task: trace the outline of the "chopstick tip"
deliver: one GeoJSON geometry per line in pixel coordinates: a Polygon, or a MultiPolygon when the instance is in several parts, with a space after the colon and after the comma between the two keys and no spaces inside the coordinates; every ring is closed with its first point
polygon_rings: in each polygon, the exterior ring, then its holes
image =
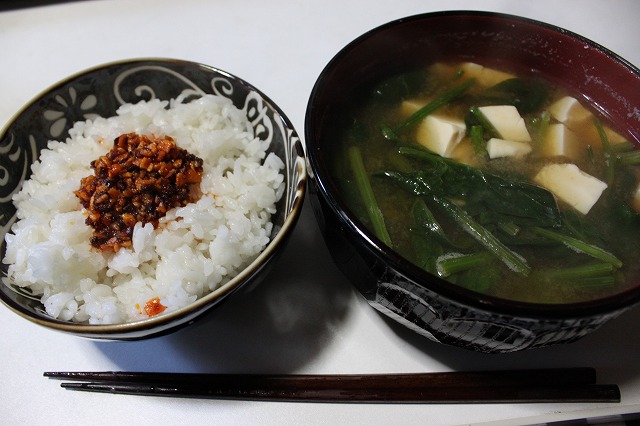
{"type": "Polygon", "coordinates": [[[45,371],[43,374],[44,377],[53,378],[51,379],[62,378],[68,378],[73,376],[73,373],[68,372],[50,371],[45,371]]]}

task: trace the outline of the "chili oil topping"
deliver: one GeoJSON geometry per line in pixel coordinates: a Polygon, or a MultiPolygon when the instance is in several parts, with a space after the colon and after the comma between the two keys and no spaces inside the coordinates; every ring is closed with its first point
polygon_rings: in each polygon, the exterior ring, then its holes
{"type": "Polygon", "coordinates": [[[159,138],[131,133],[120,135],[115,139],[113,148],[105,155],[90,163],[95,173],[82,179],[79,190],[74,192],[87,212],[86,224],[94,228],[90,242],[93,247],[101,251],[117,251],[122,247],[131,247],[134,226],[138,221],[143,224],[150,223],[157,228],[160,219],[172,208],[185,205],[196,200],[199,196],[193,186],[201,182],[203,170],[203,160],[176,145],[174,139],[168,136],[159,138]]]}

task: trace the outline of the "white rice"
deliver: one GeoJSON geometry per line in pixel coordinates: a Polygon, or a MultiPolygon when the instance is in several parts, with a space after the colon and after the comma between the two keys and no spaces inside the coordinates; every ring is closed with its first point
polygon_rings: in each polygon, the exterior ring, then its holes
{"type": "Polygon", "coordinates": [[[159,298],[167,313],[188,305],[230,280],[260,253],[268,243],[272,229],[271,216],[283,191],[282,161],[273,153],[267,153],[268,143],[255,137],[245,114],[224,97],[207,95],[189,103],[156,100],[120,106],[115,117],[79,122],[74,125],[66,142],[51,141],[32,167],[32,175],[13,199],[17,209],[17,220],[6,237],[6,255],[3,261],[8,264],[8,277],[17,285],[29,289],[40,298],[48,314],[58,319],[95,324],[109,324],[129,322],[147,318],[143,308],[150,299],[159,298]],[[115,137],[128,132],[173,136],[178,146],[203,159],[202,198],[186,206],[170,210],[154,231],[152,224],[135,224],[131,248],[122,248],[115,253],[99,252],[91,248],[89,240],[93,229],[84,223],[86,215],[73,191],[78,189],[82,178],[91,174],[90,162],[110,151],[115,137]]]}

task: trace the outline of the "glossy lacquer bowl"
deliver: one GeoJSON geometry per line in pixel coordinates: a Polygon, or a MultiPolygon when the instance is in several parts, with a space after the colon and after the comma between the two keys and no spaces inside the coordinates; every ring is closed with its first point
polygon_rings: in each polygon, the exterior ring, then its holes
{"type": "Polygon", "coordinates": [[[140,321],[114,325],[91,325],[56,320],[46,314],[39,298],[6,280],[7,265],[2,264],[3,282],[0,286],[0,299],[6,307],[27,320],[52,330],[95,339],[132,340],[165,334],[192,323],[199,317],[232,295],[251,288],[264,278],[285,246],[300,214],[306,188],[306,165],[302,144],[290,121],[274,102],[251,84],[231,74],[210,66],[182,60],[158,58],[142,58],[105,64],[78,73],[48,88],[19,111],[0,133],[0,213],[2,252],[4,257],[5,245],[4,238],[15,218],[16,210],[10,198],[30,175],[30,167],[49,140],[65,141],[68,131],[74,122],[87,120],[97,116],[112,117],[121,104],[153,99],[169,100],[181,94],[196,98],[205,94],[217,94],[231,99],[234,105],[246,114],[258,138],[270,141],[269,152],[275,153],[284,163],[285,190],[276,206],[277,211],[272,217],[273,229],[269,243],[256,259],[230,281],[184,308],[140,321]]]}
{"type": "Polygon", "coordinates": [[[485,12],[451,11],[419,15],[393,21],[367,32],[344,47],[328,64],[319,76],[310,96],[306,113],[305,136],[310,174],[309,194],[326,241],[337,265],[375,308],[413,330],[435,341],[487,353],[509,352],[576,341],[637,304],[640,299],[640,283],[636,283],[629,289],[613,296],[593,301],[562,305],[522,303],[482,295],[448,283],[408,262],[387,247],[361,224],[340,196],[330,171],[329,146],[337,141],[333,133],[340,119],[342,104],[361,88],[400,70],[452,58],[470,60],[481,57],[563,84],[574,92],[582,94],[605,113],[630,141],[637,144],[640,137],[640,73],[637,68],[597,43],[555,26],[519,17],[485,12]]]}

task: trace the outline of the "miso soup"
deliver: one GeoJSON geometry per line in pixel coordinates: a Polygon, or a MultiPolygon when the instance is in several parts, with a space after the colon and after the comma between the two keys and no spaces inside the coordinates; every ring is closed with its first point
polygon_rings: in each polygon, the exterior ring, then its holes
{"type": "Polygon", "coordinates": [[[581,96],[551,82],[475,63],[440,63],[394,76],[366,89],[362,101],[354,102],[345,112],[345,126],[340,132],[333,170],[346,204],[379,239],[413,263],[453,284],[497,297],[535,303],[570,303],[590,300],[622,291],[638,276],[640,248],[640,152],[581,96]]]}

